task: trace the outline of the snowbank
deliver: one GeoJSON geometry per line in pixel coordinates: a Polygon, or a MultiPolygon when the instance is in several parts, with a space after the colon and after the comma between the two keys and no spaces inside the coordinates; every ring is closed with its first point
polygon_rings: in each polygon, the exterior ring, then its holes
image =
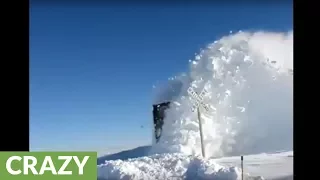
{"type": "MultiPolygon", "coordinates": [[[[200,180],[204,179],[227,180],[241,180],[241,172],[239,168],[235,167],[224,167],[216,163],[214,159],[207,160],[197,157],[180,154],[174,153],[176,154],[163,154],[155,155],[148,157],[143,157],[135,159],[131,159],[124,161],[120,160],[110,161],[106,161],[106,163],[98,166],[98,176],[99,180],[107,179],[132,180],[140,179],[146,180],[179,179],[188,179],[193,180],[195,179],[200,180]]],[[[244,177],[250,177],[247,173],[244,177]]]]}
{"type": "Polygon", "coordinates": [[[154,140],[152,149],[150,153],[183,153],[189,155],[201,155],[198,121],[196,113],[191,112],[192,102],[186,91],[191,85],[199,94],[204,87],[209,93],[203,101],[211,107],[209,112],[202,111],[206,154],[210,157],[219,157],[229,155],[251,154],[282,149],[291,150],[293,141],[293,32],[283,33],[259,32],[254,33],[240,32],[225,37],[211,44],[205,49],[200,51],[190,63],[190,71],[170,79],[166,86],[156,86],[154,102],[173,101],[171,108],[166,111],[166,117],[162,137],[157,145],[154,140]]]}
{"type": "MultiPolygon", "coordinates": [[[[119,179],[134,180],[139,179],[143,180],[154,179],[180,180],[184,179],[197,180],[207,179],[224,180],[231,180],[235,179],[239,180],[241,177],[241,171],[239,168],[241,165],[240,157],[238,156],[218,158],[216,159],[204,159],[179,153],[169,154],[156,155],[126,160],[111,160],[103,162],[98,167],[98,172],[99,180],[104,180],[109,179],[114,180],[119,179]]],[[[259,180],[263,179],[270,180],[293,180],[293,151],[283,151],[285,152],[265,153],[244,156],[244,180],[259,180]]]]}

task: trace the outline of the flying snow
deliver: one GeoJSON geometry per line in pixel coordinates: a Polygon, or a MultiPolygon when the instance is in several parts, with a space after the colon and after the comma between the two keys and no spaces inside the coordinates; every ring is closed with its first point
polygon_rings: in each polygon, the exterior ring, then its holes
{"type": "Polygon", "coordinates": [[[154,103],[172,101],[170,108],[166,110],[162,135],[158,144],[154,139],[149,156],[141,157],[136,159],[108,161],[98,166],[98,176],[105,179],[198,179],[237,180],[241,178],[239,166],[235,165],[227,166],[221,165],[222,161],[214,158],[225,156],[234,156],[280,150],[292,150],[293,132],[293,32],[282,33],[262,32],[240,32],[232,33],[209,45],[198,53],[193,60],[189,60],[190,68],[189,72],[170,78],[165,86],[154,86],[155,93],[154,103]],[[198,93],[204,89],[208,92],[203,101],[209,107],[209,111],[200,108],[203,125],[206,158],[200,158],[201,152],[200,139],[197,114],[191,111],[192,107],[192,99],[187,93],[190,86],[198,93]]]}
{"type": "Polygon", "coordinates": [[[166,86],[160,86],[154,99],[155,104],[162,101],[174,101],[166,112],[166,116],[164,120],[163,133],[159,143],[153,143],[152,153],[177,152],[192,155],[201,155],[201,150],[197,114],[191,111],[192,107],[192,102],[186,90],[191,86],[199,93],[204,89],[209,92],[203,101],[211,107],[210,111],[201,110],[206,154],[210,157],[216,157],[254,153],[283,149],[292,150],[293,128],[293,32],[283,33],[259,32],[254,33],[246,32],[239,32],[222,38],[218,41],[208,45],[206,49],[201,50],[190,63],[190,71],[170,80],[166,86]]]}

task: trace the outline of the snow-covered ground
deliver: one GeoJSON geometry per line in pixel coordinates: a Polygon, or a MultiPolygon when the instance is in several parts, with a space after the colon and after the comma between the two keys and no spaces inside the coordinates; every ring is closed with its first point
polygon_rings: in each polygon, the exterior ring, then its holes
{"type": "MultiPolygon", "coordinates": [[[[253,155],[248,155],[244,156],[244,172],[248,172],[251,176],[261,176],[266,179],[279,180],[288,180],[293,179],[293,151],[283,151],[285,152],[268,153],[264,153],[253,155]]],[[[234,157],[227,157],[216,159],[216,162],[224,166],[234,166],[241,167],[241,163],[239,155],[234,157]]]]}
{"type": "MultiPolygon", "coordinates": [[[[115,179],[128,180],[134,180],[138,179],[145,180],[151,180],[156,179],[160,180],[165,179],[173,179],[208,180],[241,180],[241,160],[239,156],[231,157],[226,157],[215,159],[203,159],[200,157],[190,156],[182,154],[173,153],[169,154],[165,153],[166,154],[160,154],[125,160],[110,160],[98,165],[98,176],[99,180],[115,179]]],[[[286,151],[288,152],[270,153],[266,153],[244,156],[243,167],[244,179],[250,180],[248,179],[289,180],[293,179],[293,151],[286,151]]]]}
{"type": "Polygon", "coordinates": [[[244,171],[246,179],[261,176],[265,179],[293,179],[293,149],[293,36],[293,32],[282,33],[260,32],[239,32],[222,38],[209,45],[195,56],[194,60],[190,60],[190,71],[169,79],[169,82],[164,85],[159,84],[155,86],[154,103],[168,101],[172,102],[164,120],[162,135],[158,143],[154,138],[151,148],[138,148],[134,150],[105,157],[106,162],[98,158],[98,174],[100,179],[124,179],[128,180],[143,179],[190,179],[241,180],[240,155],[244,155],[244,171]],[[197,114],[191,111],[192,107],[192,100],[186,90],[192,86],[198,93],[204,89],[209,93],[204,97],[204,103],[210,106],[209,111],[202,110],[201,115],[203,125],[204,143],[206,159],[201,158],[200,138],[197,114]],[[279,150],[288,150],[280,153],[260,154],[266,152],[274,152],[279,150]]]}

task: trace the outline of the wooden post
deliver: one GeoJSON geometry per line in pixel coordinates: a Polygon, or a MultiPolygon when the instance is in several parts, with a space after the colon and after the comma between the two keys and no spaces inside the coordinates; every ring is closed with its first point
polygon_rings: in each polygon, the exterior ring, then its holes
{"type": "Polygon", "coordinates": [[[241,169],[242,173],[241,174],[242,180],[243,180],[243,156],[241,156],[241,169]]]}
{"type": "Polygon", "coordinates": [[[202,125],[200,112],[200,108],[198,106],[197,110],[198,114],[198,119],[199,125],[200,135],[201,145],[202,155],[204,159],[205,157],[205,152],[203,140],[203,134],[202,125]]]}

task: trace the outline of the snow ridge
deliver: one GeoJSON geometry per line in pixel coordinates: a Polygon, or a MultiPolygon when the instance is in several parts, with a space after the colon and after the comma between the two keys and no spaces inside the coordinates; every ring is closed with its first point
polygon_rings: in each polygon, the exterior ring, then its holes
{"type": "MultiPolygon", "coordinates": [[[[214,159],[205,160],[200,157],[189,156],[182,154],[172,153],[174,154],[161,154],[155,155],[148,157],[143,157],[135,159],[130,159],[126,161],[117,160],[113,161],[108,161],[104,164],[98,166],[98,177],[106,179],[120,179],[122,180],[127,179],[134,180],[138,179],[149,180],[155,179],[159,180],[168,179],[188,179],[192,180],[197,179],[211,179],[240,180],[241,176],[241,170],[236,167],[224,167],[216,163],[214,159]]],[[[244,177],[250,177],[247,173],[244,177]]]]}

